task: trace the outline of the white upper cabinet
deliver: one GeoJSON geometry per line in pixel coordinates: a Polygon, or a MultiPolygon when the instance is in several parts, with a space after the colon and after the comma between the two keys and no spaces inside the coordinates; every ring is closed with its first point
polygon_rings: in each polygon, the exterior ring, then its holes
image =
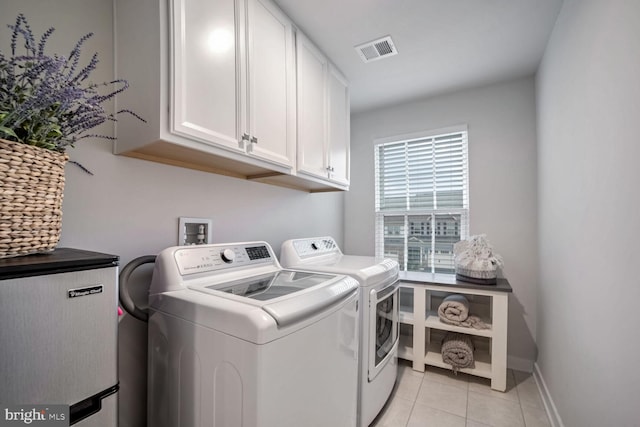
{"type": "Polygon", "coordinates": [[[329,150],[329,178],[334,181],[348,187],[350,180],[350,110],[349,91],[348,84],[345,78],[334,66],[330,65],[328,72],[328,116],[329,150]]]}
{"type": "Polygon", "coordinates": [[[322,178],[326,178],[328,171],[326,146],[327,136],[326,116],[327,112],[327,83],[326,79],[328,64],[327,58],[299,31],[296,36],[297,58],[298,134],[298,171],[322,178]]]}
{"type": "Polygon", "coordinates": [[[238,2],[231,0],[173,0],[172,12],[173,82],[173,129],[175,133],[194,137],[206,142],[213,142],[286,167],[293,167],[295,155],[295,131],[293,57],[294,53],[292,22],[269,0],[250,0],[238,2]]]}
{"type": "Polygon", "coordinates": [[[238,43],[242,29],[242,19],[237,14],[233,0],[202,1],[184,0],[173,0],[171,14],[171,44],[172,52],[171,63],[172,77],[169,82],[172,98],[169,107],[171,114],[171,132],[189,138],[194,138],[202,142],[222,145],[231,150],[244,152],[239,126],[243,104],[240,71],[237,66],[243,52],[242,44],[238,43]]]}
{"type": "Polygon", "coordinates": [[[297,169],[300,176],[310,176],[328,183],[336,188],[348,189],[349,181],[350,110],[348,84],[344,77],[313,44],[305,35],[298,31],[296,35],[297,69],[298,122],[298,158],[297,169]]]}
{"type": "Polygon", "coordinates": [[[249,149],[254,155],[288,166],[293,166],[295,157],[295,82],[293,32],[292,23],[270,0],[248,0],[248,80],[249,84],[248,97],[248,126],[245,126],[250,142],[249,149]]]}
{"type": "Polygon", "coordinates": [[[293,32],[291,21],[269,0],[116,0],[116,38],[117,76],[129,80],[130,88],[118,97],[117,104],[126,106],[146,119],[147,124],[126,120],[118,121],[115,153],[249,179],[271,173],[290,174],[295,172],[295,89],[293,32]]]}
{"type": "Polygon", "coordinates": [[[117,96],[116,109],[128,108],[146,119],[146,124],[123,116],[117,123],[114,153],[158,162],[310,191],[344,190],[348,188],[349,116],[348,86],[342,76],[310,42],[295,43],[294,23],[270,0],[115,0],[115,32],[116,77],[129,81],[130,88],[117,96]]]}

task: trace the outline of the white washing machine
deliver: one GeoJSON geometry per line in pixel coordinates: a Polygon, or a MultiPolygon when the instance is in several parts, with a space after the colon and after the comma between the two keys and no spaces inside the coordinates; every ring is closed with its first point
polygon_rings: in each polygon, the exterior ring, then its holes
{"type": "Polygon", "coordinates": [[[357,406],[358,326],[358,282],[351,277],[326,273],[311,273],[282,269],[270,246],[264,242],[242,243],[173,247],[163,251],[157,256],[150,289],[148,425],[156,427],[246,427],[355,426],[357,406]]]}
{"type": "Polygon", "coordinates": [[[284,242],[281,248],[280,261],[284,267],[324,273],[345,274],[358,280],[360,287],[360,351],[358,385],[358,427],[366,427],[371,423],[380,411],[392,392],[397,376],[397,355],[399,331],[398,321],[399,311],[398,283],[399,264],[393,260],[362,256],[344,255],[332,237],[317,237],[289,240],[284,242]]]}

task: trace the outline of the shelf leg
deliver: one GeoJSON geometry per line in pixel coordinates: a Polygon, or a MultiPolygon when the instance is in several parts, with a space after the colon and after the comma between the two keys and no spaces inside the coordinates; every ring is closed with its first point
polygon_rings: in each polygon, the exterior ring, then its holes
{"type": "Polygon", "coordinates": [[[414,306],[413,345],[413,370],[421,372],[425,372],[425,331],[426,309],[426,290],[424,287],[416,286],[414,288],[414,306]]]}
{"type": "Polygon", "coordinates": [[[492,323],[493,335],[491,341],[491,368],[492,372],[491,385],[492,389],[504,392],[506,388],[507,360],[507,333],[508,311],[508,294],[503,295],[494,295],[492,298],[492,323]]]}

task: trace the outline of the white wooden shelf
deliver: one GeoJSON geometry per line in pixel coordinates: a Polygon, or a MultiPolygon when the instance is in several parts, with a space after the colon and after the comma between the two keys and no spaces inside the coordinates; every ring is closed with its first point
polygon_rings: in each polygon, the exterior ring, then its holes
{"type": "MultiPolygon", "coordinates": [[[[459,369],[462,372],[490,379],[492,389],[506,391],[508,296],[512,291],[507,279],[498,279],[498,285],[477,285],[456,281],[450,278],[443,280],[439,276],[426,274],[407,273],[401,272],[401,287],[412,291],[412,305],[401,301],[400,312],[401,333],[398,356],[403,359],[412,361],[414,370],[424,372],[426,365],[452,369],[451,365],[443,363],[441,351],[441,339],[447,331],[471,335],[475,345],[474,353],[475,368],[459,369]],[[445,295],[454,293],[462,294],[474,299],[480,299],[487,302],[485,316],[480,316],[483,321],[489,325],[489,329],[479,329],[451,325],[441,322],[438,316],[436,302],[445,295]]],[[[482,303],[474,305],[482,307],[482,303]]]]}
{"type": "Polygon", "coordinates": [[[412,340],[412,336],[406,335],[401,333],[399,338],[398,353],[398,357],[405,360],[413,361],[413,353],[412,340]]]}
{"type": "MultiPolygon", "coordinates": [[[[477,349],[474,353],[474,368],[468,368],[460,369],[459,372],[460,372],[491,379],[492,377],[492,371],[491,356],[487,350],[477,349]]],[[[447,369],[451,369],[451,365],[445,364],[442,359],[440,343],[432,342],[428,347],[427,351],[424,357],[425,364],[447,369]]]]}
{"type": "Polygon", "coordinates": [[[443,323],[440,319],[436,311],[429,311],[424,322],[426,327],[441,330],[461,333],[486,337],[492,337],[493,333],[491,326],[491,322],[487,319],[481,319],[491,328],[487,329],[477,329],[470,327],[464,327],[443,323]]]}
{"type": "Polygon", "coordinates": [[[405,324],[413,325],[414,320],[414,316],[412,311],[408,311],[413,309],[411,308],[401,306],[400,309],[399,318],[399,322],[405,324]]]}

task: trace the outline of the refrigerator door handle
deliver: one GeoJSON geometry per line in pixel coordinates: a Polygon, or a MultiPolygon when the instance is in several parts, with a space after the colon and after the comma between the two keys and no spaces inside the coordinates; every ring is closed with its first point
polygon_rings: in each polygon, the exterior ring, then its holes
{"type": "Polygon", "coordinates": [[[95,414],[101,410],[102,406],[102,400],[107,397],[117,392],[119,388],[118,384],[115,385],[70,406],[70,426],[75,424],[90,416],[95,414]]]}

